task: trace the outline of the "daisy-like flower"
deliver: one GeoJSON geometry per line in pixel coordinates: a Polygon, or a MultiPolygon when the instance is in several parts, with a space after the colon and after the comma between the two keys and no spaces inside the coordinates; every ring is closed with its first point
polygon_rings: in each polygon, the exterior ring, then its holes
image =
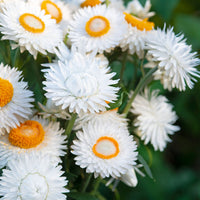
{"type": "Polygon", "coordinates": [[[151,3],[150,0],[146,0],[146,2],[144,6],[144,8],[138,0],[133,0],[129,2],[127,6],[127,12],[130,13],[131,13],[136,16],[142,19],[149,18],[155,15],[155,12],[149,12],[151,7],[151,3]]]}
{"type": "Polygon", "coordinates": [[[128,31],[124,36],[123,40],[121,41],[120,46],[122,49],[122,51],[124,51],[128,50],[130,54],[132,54],[136,53],[137,55],[140,59],[144,57],[145,41],[146,36],[147,32],[151,31],[154,27],[154,23],[152,22],[147,21],[147,19],[140,19],[132,15],[125,12],[124,13],[126,22],[128,23],[128,31]]]}
{"type": "Polygon", "coordinates": [[[153,62],[157,64],[159,70],[156,75],[159,76],[161,80],[164,85],[164,88],[169,88],[167,89],[176,88],[181,91],[185,91],[187,85],[191,89],[196,81],[195,77],[200,77],[200,75],[198,71],[195,67],[200,64],[200,60],[195,56],[197,56],[196,52],[192,53],[192,48],[186,44],[186,40],[184,39],[184,35],[174,35],[173,28],[165,30],[165,26],[163,30],[159,29],[153,31],[148,34],[146,38],[146,48],[148,51],[148,55],[151,56],[153,62]]]}
{"type": "Polygon", "coordinates": [[[133,140],[133,137],[129,133],[127,127],[119,127],[117,123],[112,123],[104,121],[100,121],[95,123],[89,123],[83,127],[83,131],[80,131],[76,133],[78,139],[73,141],[72,150],[71,152],[76,155],[75,160],[77,165],[78,165],[82,168],[86,168],[86,173],[94,173],[95,177],[101,176],[103,178],[111,176],[115,178],[119,177],[127,172],[132,166],[136,164],[135,161],[137,159],[136,144],[133,140]]]}
{"type": "Polygon", "coordinates": [[[40,6],[38,7],[42,8],[40,9],[45,11],[45,14],[47,14],[51,15],[51,18],[56,20],[56,23],[60,25],[60,27],[63,31],[64,36],[67,33],[68,29],[69,21],[71,20],[72,16],[72,12],[67,4],[60,0],[29,0],[29,2],[33,5],[40,6]]]}
{"type": "Polygon", "coordinates": [[[0,195],[2,200],[18,200],[16,199],[25,200],[51,200],[53,199],[66,200],[66,195],[63,194],[69,192],[69,190],[65,188],[68,182],[65,177],[62,176],[64,172],[60,170],[63,167],[50,164],[50,156],[43,156],[37,155],[32,153],[31,155],[24,155],[15,160],[10,160],[7,168],[3,170],[2,178],[0,176],[0,195]]]}
{"type": "Polygon", "coordinates": [[[56,21],[51,19],[51,15],[45,15],[45,10],[41,11],[40,7],[34,6],[30,3],[22,1],[9,1],[2,4],[2,13],[0,13],[0,30],[3,35],[2,39],[10,40],[16,42],[12,46],[13,48],[20,47],[20,51],[28,50],[34,57],[36,59],[38,51],[39,52],[46,55],[47,52],[54,53],[54,48],[63,40],[63,36],[62,31],[56,23],[56,21]]]}
{"type": "Polygon", "coordinates": [[[75,123],[74,129],[76,130],[80,129],[86,124],[90,122],[91,123],[95,123],[101,121],[103,122],[104,121],[118,124],[119,128],[121,126],[127,126],[127,120],[124,116],[117,113],[118,109],[117,107],[116,109],[114,109],[102,112],[96,113],[88,113],[80,115],[77,119],[75,123]]]}
{"type": "Polygon", "coordinates": [[[12,129],[8,135],[0,136],[0,168],[5,166],[9,160],[13,160],[22,155],[27,154],[34,152],[38,154],[51,155],[51,163],[56,163],[61,162],[59,156],[65,155],[66,146],[65,143],[66,136],[61,135],[65,131],[58,126],[60,126],[59,122],[50,122],[46,119],[35,117],[31,120],[26,121],[16,128],[12,129]]]}
{"type": "Polygon", "coordinates": [[[114,102],[117,98],[118,87],[112,86],[119,81],[110,79],[116,74],[114,73],[108,73],[110,69],[102,66],[100,60],[90,56],[83,55],[78,52],[73,52],[69,60],[65,60],[65,62],[58,61],[58,63],[48,64],[44,65],[51,67],[45,72],[46,81],[43,82],[46,87],[44,87],[47,93],[45,94],[48,98],[52,99],[54,103],[58,106],[62,105],[62,109],[70,108],[69,109],[70,112],[75,112],[79,114],[81,112],[94,112],[105,111],[105,107],[109,107],[105,101],[114,102]]]}
{"type": "Polygon", "coordinates": [[[137,96],[132,104],[132,108],[131,112],[136,115],[136,118],[133,125],[137,127],[137,133],[141,138],[144,142],[146,144],[150,142],[153,146],[155,150],[158,150],[163,151],[167,144],[167,142],[171,141],[168,135],[172,135],[173,134],[180,129],[178,126],[172,125],[176,122],[177,118],[176,114],[173,110],[172,112],[173,105],[169,104],[167,98],[161,95],[158,96],[158,91],[154,91],[150,94],[149,90],[145,90],[144,94],[140,95],[137,95],[137,96]]]}
{"type": "Polygon", "coordinates": [[[74,15],[74,20],[70,23],[69,27],[70,29],[69,34],[69,38],[74,46],[78,46],[82,42],[86,52],[90,52],[92,51],[101,53],[104,51],[109,51],[113,48],[119,45],[120,41],[123,39],[123,35],[127,32],[128,25],[125,21],[123,14],[118,10],[113,8],[107,7],[104,5],[98,5],[94,7],[88,7],[78,10],[74,15]]]}
{"type": "Polygon", "coordinates": [[[32,105],[31,103],[35,100],[32,98],[33,94],[33,93],[27,89],[28,85],[27,83],[22,80],[22,72],[18,71],[17,71],[16,67],[11,69],[8,65],[4,66],[1,62],[0,67],[0,135],[4,134],[5,132],[9,132],[11,128],[14,128],[22,122],[27,119],[28,119],[32,113],[31,109],[32,105]]]}

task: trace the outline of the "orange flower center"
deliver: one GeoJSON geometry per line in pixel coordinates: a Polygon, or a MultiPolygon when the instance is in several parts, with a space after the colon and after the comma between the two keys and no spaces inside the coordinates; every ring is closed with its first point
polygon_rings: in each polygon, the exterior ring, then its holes
{"type": "Polygon", "coordinates": [[[41,143],[43,141],[45,133],[42,126],[39,122],[30,120],[28,120],[20,125],[20,126],[11,130],[9,134],[9,142],[13,145],[22,148],[27,149],[35,147],[41,143]]]}
{"type": "Polygon", "coordinates": [[[117,141],[114,138],[110,137],[104,136],[102,137],[101,137],[97,140],[95,145],[94,145],[92,149],[94,154],[98,157],[104,159],[109,159],[113,158],[117,156],[119,152],[119,145],[117,141]]]}
{"type": "Polygon", "coordinates": [[[62,20],[62,14],[61,10],[56,4],[49,0],[44,0],[41,4],[41,9],[46,11],[45,12],[45,13],[51,15],[51,18],[56,20],[57,24],[58,23],[62,20]]]}
{"type": "Polygon", "coordinates": [[[107,18],[106,18],[102,16],[95,16],[91,18],[90,19],[86,24],[85,29],[88,34],[93,37],[99,37],[106,34],[110,29],[110,24],[107,18]]]}
{"type": "Polygon", "coordinates": [[[89,6],[93,7],[102,3],[101,2],[100,0],[86,0],[82,3],[81,4],[82,9],[84,7],[88,7],[89,6]]]}
{"type": "Polygon", "coordinates": [[[142,31],[144,30],[149,31],[153,29],[154,28],[154,24],[155,23],[151,22],[146,21],[149,19],[146,19],[142,20],[132,15],[125,12],[124,11],[125,19],[126,21],[134,27],[137,27],[137,29],[142,31]]]}
{"type": "Polygon", "coordinates": [[[0,107],[3,107],[9,103],[12,99],[14,91],[12,84],[7,80],[0,78],[0,107]]]}
{"type": "Polygon", "coordinates": [[[45,25],[43,21],[38,17],[32,14],[28,13],[25,13],[19,17],[19,21],[23,28],[28,31],[34,33],[42,33],[45,29],[45,25]]]}

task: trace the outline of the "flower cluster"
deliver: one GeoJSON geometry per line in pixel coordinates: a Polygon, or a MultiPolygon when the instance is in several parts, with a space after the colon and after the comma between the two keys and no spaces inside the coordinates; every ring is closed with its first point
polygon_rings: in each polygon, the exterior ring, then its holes
{"type": "Polygon", "coordinates": [[[164,88],[170,90],[176,88],[181,91],[193,87],[194,83],[200,75],[196,67],[200,62],[196,53],[192,53],[191,46],[187,45],[183,35],[176,35],[172,28],[156,28],[155,24],[148,19],[156,13],[150,11],[151,5],[150,0],[143,7],[138,0],[132,0],[126,7],[121,0],[79,0],[75,1],[51,0],[8,0],[0,2],[0,24],[1,40],[8,40],[13,52],[23,55],[24,51],[33,57],[32,61],[38,63],[40,67],[35,69],[38,73],[43,75],[42,82],[43,86],[42,91],[44,102],[38,102],[33,98],[38,95],[32,92],[33,87],[29,87],[28,64],[16,53],[14,62],[9,66],[5,63],[0,63],[0,168],[4,167],[0,182],[0,194],[2,200],[31,199],[37,200],[66,199],[70,189],[79,190],[76,180],[85,179],[85,173],[94,174],[94,178],[111,178],[107,185],[114,181],[120,180],[129,186],[135,187],[138,183],[135,171],[144,176],[144,169],[138,170],[145,164],[138,161],[138,148],[142,145],[152,144],[154,150],[163,151],[170,140],[169,136],[180,130],[179,126],[174,124],[178,118],[167,98],[149,86],[150,81],[160,80],[164,88]],[[146,62],[141,68],[142,76],[140,82],[129,91],[128,86],[123,80],[123,72],[127,59],[131,61],[146,62]],[[68,180],[62,175],[70,174],[73,168],[86,169],[75,176],[67,189],[68,180]],[[114,71],[111,64],[113,60],[122,62],[121,75],[114,71]],[[13,63],[23,63],[22,66],[14,66],[13,63]],[[126,100],[125,95],[128,91],[130,99],[126,100]]]}

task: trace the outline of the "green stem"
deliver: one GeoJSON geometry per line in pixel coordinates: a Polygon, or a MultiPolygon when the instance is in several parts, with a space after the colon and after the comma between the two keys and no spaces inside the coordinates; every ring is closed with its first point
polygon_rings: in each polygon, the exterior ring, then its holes
{"type": "Polygon", "coordinates": [[[81,191],[83,194],[85,192],[91,180],[93,174],[91,173],[90,173],[87,178],[85,182],[81,191]]]}
{"type": "Polygon", "coordinates": [[[98,178],[97,179],[95,182],[92,193],[95,194],[96,194],[96,193],[101,182],[101,178],[100,177],[98,178]]]}
{"type": "Polygon", "coordinates": [[[65,132],[65,136],[66,135],[69,137],[70,134],[74,125],[77,115],[76,113],[73,113],[70,120],[67,125],[65,132]]]}
{"type": "Polygon", "coordinates": [[[138,93],[148,84],[150,79],[151,79],[152,74],[159,68],[157,67],[156,67],[152,69],[141,79],[134,92],[126,106],[123,112],[123,113],[126,117],[131,107],[131,105],[138,93]]]}
{"type": "Polygon", "coordinates": [[[144,61],[144,57],[141,62],[140,67],[142,74],[143,78],[145,75],[144,66],[143,65],[144,61]]]}
{"type": "Polygon", "coordinates": [[[122,62],[122,65],[120,75],[120,84],[122,82],[123,78],[123,76],[126,66],[127,53],[125,52],[122,62]]]}
{"type": "Polygon", "coordinates": [[[106,0],[106,4],[107,8],[110,3],[110,1],[108,0],[106,0]]]}

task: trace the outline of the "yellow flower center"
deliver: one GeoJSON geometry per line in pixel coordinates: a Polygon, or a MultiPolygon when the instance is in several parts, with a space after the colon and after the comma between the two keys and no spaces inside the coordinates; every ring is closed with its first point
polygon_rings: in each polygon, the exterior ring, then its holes
{"type": "Polygon", "coordinates": [[[94,154],[98,157],[104,159],[109,159],[113,158],[117,156],[119,152],[119,145],[117,141],[114,138],[110,137],[104,136],[102,137],[101,137],[97,140],[95,145],[94,145],[92,149],[94,154]]]}
{"type": "Polygon", "coordinates": [[[83,3],[82,2],[80,6],[83,8],[84,7],[88,7],[89,6],[93,7],[102,3],[101,2],[100,0],[85,0],[83,3]]]}
{"type": "Polygon", "coordinates": [[[32,14],[28,13],[25,13],[19,17],[19,21],[23,28],[28,31],[34,33],[42,33],[45,29],[45,25],[43,21],[38,17],[32,14]]]}
{"type": "Polygon", "coordinates": [[[154,28],[154,24],[155,23],[151,22],[146,21],[149,19],[144,19],[142,20],[132,15],[125,12],[124,11],[125,19],[126,21],[134,27],[137,27],[137,29],[142,31],[144,30],[149,31],[153,29],[154,28]]]}
{"type": "Polygon", "coordinates": [[[12,99],[14,91],[12,84],[7,80],[0,78],[0,107],[3,107],[9,103],[12,99]]]}
{"type": "Polygon", "coordinates": [[[90,19],[86,24],[85,29],[88,34],[93,37],[99,37],[106,34],[110,29],[110,23],[107,18],[106,18],[102,16],[95,16],[91,18],[90,19]]]}
{"type": "Polygon", "coordinates": [[[39,122],[30,120],[28,120],[20,125],[20,126],[11,130],[9,134],[9,142],[13,145],[22,148],[27,149],[35,147],[41,143],[43,141],[45,133],[42,126],[39,122]]]}
{"type": "Polygon", "coordinates": [[[45,12],[45,13],[51,15],[51,18],[56,20],[57,24],[58,23],[62,20],[62,14],[61,10],[56,4],[49,0],[44,0],[41,4],[41,9],[46,11],[45,12]]]}

